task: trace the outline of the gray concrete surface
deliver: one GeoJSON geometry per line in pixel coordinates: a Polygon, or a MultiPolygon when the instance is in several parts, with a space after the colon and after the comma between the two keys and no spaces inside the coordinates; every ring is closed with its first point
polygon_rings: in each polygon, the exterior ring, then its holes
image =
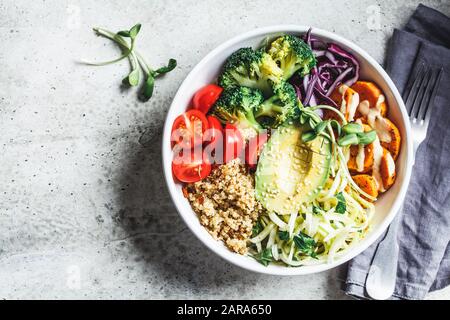
{"type": "MultiPolygon", "coordinates": [[[[0,2],[0,178],[0,298],[46,298],[115,298],[217,298],[344,299],[337,280],[340,270],[335,270],[305,277],[279,277],[259,275],[242,270],[222,260],[206,249],[183,224],[169,198],[161,173],[160,144],[162,124],[171,101],[181,82],[196,63],[214,47],[239,33],[263,26],[284,23],[310,25],[334,31],[354,41],[382,62],[387,41],[394,27],[401,27],[420,1],[167,1],[47,1],[5,0],[0,2]],[[111,43],[93,35],[91,26],[104,26],[118,31],[137,22],[144,24],[137,43],[154,66],[162,65],[170,56],[178,59],[179,68],[157,83],[156,94],[149,103],[138,102],[134,91],[119,90],[120,81],[128,67],[126,63],[98,68],[79,65],[75,61],[81,58],[107,59],[120,53],[111,43]]],[[[450,1],[422,1],[449,15],[450,1]]],[[[450,298],[450,289],[430,294],[429,298],[450,298]]]]}

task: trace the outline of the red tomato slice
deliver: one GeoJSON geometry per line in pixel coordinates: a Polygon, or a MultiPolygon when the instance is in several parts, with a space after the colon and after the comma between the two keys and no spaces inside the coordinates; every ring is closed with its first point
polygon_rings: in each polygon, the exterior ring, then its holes
{"type": "Polygon", "coordinates": [[[200,110],[202,112],[206,114],[219,97],[223,89],[219,86],[213,84],[209,84],[198,90],[195,94],[193,98],[193,105],[194,109],[200,110]]]}
{"type": "Polygon", "coordinates": [[[187,183],[191,183],[199,181],[205,178],[210,174],[211,170],[211,165],[207,158],[202,151],[201,147],[197,147],[193,149],[184,149],[180,152],[174,156],[172,163],[172,170],[173,174],[179,181],[187,183]]]}
{"type": "Polygon", "coordinates": [[[201,112],[197,110],[190,110],[177,117],[174,122],[172,128],[172,132],[171,141],[179,145],[184,148],[192,148],[203,143],[203,135],[205,131],[209,128],[208,122],[205,115],[201,112]]]}
{"type": "Polygon", "coordinates": [[[267,132],[264,132],[250,139],[246,148],[246,155],[245,153],[246,161],[247,165],[252,169],[256,168],[256,163],[257,165],[258,158],[264,146],[268,139],[268,135],[267,132]]]}
{"type": "Polygon", "coordinates": [[[224,142],[224,163],[227,163],[232,160],[240,156],[242,153],[244,146],[244,142],[241,134],[239,130],[234,126],[228,123],[225,125],[224,142]]]}
{"type": "Polygon", "coordinates": [[[219,138],[221,138],[222,132],[222,125],[220,121],[214,116],[212,116],[208,115],[207,118],[209,129],[205,132],[203,141],[208,145],[212,145],[212,148],[214,148],[218,142],[219,138]]]}

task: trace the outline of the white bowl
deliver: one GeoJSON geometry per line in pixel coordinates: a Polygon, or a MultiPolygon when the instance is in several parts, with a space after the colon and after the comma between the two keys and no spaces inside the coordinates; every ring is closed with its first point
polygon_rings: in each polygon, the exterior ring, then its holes
{"type": "Polygon", "coordinates": [[[367,53],[355,44],[331,32],[313,28],[311,33],[325,41],[335,43],[352,53],[361,64],[360,79],[374,81],[383,91],[389,106],[389,117],[399,128],[402,138],[402,145],[397,163],[397,178],[395,183],[389,191],[382,195],[376,203],[376,212],[372,222],[372,228],[367,237],[332,263],[298,267],[291,267],[276,265],[263,266],[251,257],[240,255],[232,252],[223,245],[221,241],[215,240],[200,223],[189,203],[182,194],[181,185],[173,180],[171,166],[172,156],[170,140],[172,123],[177,116],[185,111],[189,104],[194,93],[204,85],[215,82],[217,77],[224,62],[234,51],[242,47],[257,47],[265,37],[275,34],[286,33],[297,35],[304,34],[310,27],[292,25],[280,25],[257,29],[232,38],[212,51],[201,60],[189,74],[180,87],[169,109],[164,128],[162,146],[164,173],[169,191],[178,211],[192,232],[209,248],[221,257],[238,266],[257,272],[278,275],[300,275],[320,272],[337,266],[353,258],[367,248],[384,232],[399,210],[403,201],[410,178],[413,160],[412,145],[409,122],[404,104],[398,91],[390,78],[378,63],[367,53]]]}

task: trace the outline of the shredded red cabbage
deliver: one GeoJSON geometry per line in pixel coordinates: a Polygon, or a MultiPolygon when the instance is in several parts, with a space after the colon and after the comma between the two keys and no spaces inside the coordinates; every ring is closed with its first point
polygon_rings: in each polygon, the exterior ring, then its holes
{"type": "Polygon", "coordinates": [[[319,104],[325,104],[337,107],[336,103],[329,97],[335,88],[342,84],[350,86],[356,82],[359,76],[359,71],[360,67],[358,62],[355,57],[334,43],[328,43],[316,38],[311,35],[311,29],[306,33],[302,38],[312,49],[317,59],[317,65],[313,68],[309,74],[301,78],[299,76],[293,77],[292,82],[296,90],[298,98],[302,101],[303,105],[308,106],[313,106],[319,104]]]}

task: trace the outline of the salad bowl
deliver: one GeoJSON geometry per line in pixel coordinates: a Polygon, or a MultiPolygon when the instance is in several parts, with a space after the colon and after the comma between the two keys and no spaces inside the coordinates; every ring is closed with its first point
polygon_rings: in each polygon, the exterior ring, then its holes
{"type": "Polygon", "coordinates": [[[201,224],[196,214],[192,209],[189,202],[183,195],[182,186],[173,179],[171,163],[173,156],[171,146],[171,128],[175,118],[186,110],[195,92],[206,84],[214,82],[220,72],[225,60],[236,50],[243,47],[259,47],[265,38],[281,34],[304,35],[310,27],[293,25],[280,25],[257,29],[232,38],[213,50],[200,61],[189,74],[181,85],[175,96],[168,112],[164,127],[162,143],[162,158],[165,178],[170,195],[179,213],[191,231],[211,250],[226,260],[240,267],[256,272],[277,275],[300,275],[320,272],[340,265],[351,259],[363,251],[376,241],[387,228],[398,212],[404,199],[410,178],[413,161],[412,141],[407,113],[401,97],[393,82],[388,75],[376,61],[366,52],[355,44],[331,32],[314,28],[311,35],[326,42],[336,44],[353,55],[360,63],[360,79],[375,82],[383,92],[389,107],[389,118],[396,123],[402,137],[402,143],[399,156],[396,165],[396,181],[392,188],[378,199],[375,205],[375,213],[371,223],[371,229],[364,239],[331,262],[297,267],[290,267],[272,264],[265,266],[248,256],[240,255],[231,251],[220,242],[213,238],[201,224]]]}

